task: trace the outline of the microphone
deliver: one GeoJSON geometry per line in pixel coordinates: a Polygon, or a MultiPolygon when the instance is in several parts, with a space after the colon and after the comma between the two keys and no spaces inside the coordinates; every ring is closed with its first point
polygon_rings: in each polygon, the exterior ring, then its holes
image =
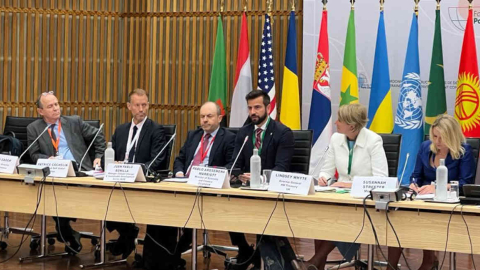
{"type": "Polygon", "coordinates": [[[161,150],[154,158],[150,163],[146,170],[147,174],[150,172],[150,168],[154,162],[163,152],[169,144],[173,141],[176,136],[176,133],[174,133],[170,139],[164,146],[161,150]]]}
{"type": "Polygon", "coordinates": [[[51,125],[47,125],[45,128],[36,138],[27,148],[19,157],[18,161],[19,163],[21,159],[27,152],[39,139],[51,126],[52,124],[51,125]]]}
{"type": "Polygon", "coordinates": [[[409,157],[409,153],[407,153],[406,156],[405,164],[404,165],[400,180],[399,181],[397,184],[397,185],[399,188],[402,182],[406,167],[408,163],[409,157]]]}
{"type": "Polygon", "coordinates": [[[324,157],[325,157],[325,155],[329,148],[329,147],[328,145],[322,153],[322,156],[321,157],[317,163],[312,171],[312,176],[315,173],[324,157]]]}
{"type": "Polygon", "coordinates": [[[96,138],[102,129],[104,125],[104,123],[102,123],[95,135],[87,149],[82,158],[79,164],[78,171],[81,171],[82,165],[84,159],[88,153],[91,147],[94,143],[96,138]]]}
{"type": "Polygon", "coordinates": [[[241,154],[244,147],[244,146],[248,140],[249,136],[247,135],[245,138],[243,143],[239,151],[239,152],[236,157],[234,163],[233,163],[229,172],[230,177],[232,172],[232,171],[235,166],[236,163],[240,155],[241,154]]]}

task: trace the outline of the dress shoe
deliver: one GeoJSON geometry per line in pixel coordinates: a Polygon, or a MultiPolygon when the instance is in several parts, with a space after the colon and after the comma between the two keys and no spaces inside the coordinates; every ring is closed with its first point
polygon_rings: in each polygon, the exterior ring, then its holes
{"type": "Polygon", "coordinates": [[[123,231],[120,234],[119,238],[111,244],[110,249],[109,249],[112,254],[112,255],[117,256],[122,255],[122,258],[125,259],[130,255],[135,248],[135,240],[137,237],[139,232],[139,228],[135,226],[134,228],[130,228],[129,230],[123,231]]]}
{"type": "Polygon", "coordinates": [[[238,254],[236,258],[236,263],[231,263],[226,261],[225,264],[226,270],[245,270],[249,267],[251,263],[255,261],[255,257],[254,253],[255,251],[252,245],[247,248],[239,249],[239,250],[238,254]]]}

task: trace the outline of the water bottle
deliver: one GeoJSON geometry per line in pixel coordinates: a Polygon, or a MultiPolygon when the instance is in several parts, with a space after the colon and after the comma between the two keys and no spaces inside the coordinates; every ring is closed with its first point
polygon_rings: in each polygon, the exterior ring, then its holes
{"type": "Polygon", "coordinates": [[[435,196],[435,200],[440,201],[446,201],[448,197],[447,198],[448,193],[447,192],[448,174],[448,170],[446,166],[445,165],[445,161],[444,159],[440,159],[440,167],[439,165],[436,171],[436,183],[435,196]]]}
{"type": "Polygon", "coordinates": [[[108,142],[107,145],[107,149],[106,149],[104,154],[105,162],[105,166],[104,171],[106,171],[108,167],[109,164],[113,164],[115,161],[115,152],[113,148],[112,147],[112,142],[108,142]]]}
{"type": "Polygon", "coordinates": [[[250,179],[250,187],[255,188],[260,188],[261,186],[261,159],[259,155],[258,154],[258,149],[254,149],[250,161],[250,168],[251,172],[250,179]]]}

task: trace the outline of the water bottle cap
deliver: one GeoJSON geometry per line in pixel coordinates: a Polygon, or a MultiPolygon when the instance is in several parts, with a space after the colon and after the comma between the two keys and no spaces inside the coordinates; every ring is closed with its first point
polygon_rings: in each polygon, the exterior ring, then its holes
{"type": "Polygon", "coordinates": [[[440,164],[441,166],[445,166],[445,159],[440,159],[440,164]]]}
{"type": "Polygon", "coordinates": [[[107,148],[112,148],[112,142],[108,142],[107,144],[107,148]]]}
{"type": "Polygon", "coordinates": [[[254,149],[253,152],[254,155],[258,155],[258,149],[254,149]]]}

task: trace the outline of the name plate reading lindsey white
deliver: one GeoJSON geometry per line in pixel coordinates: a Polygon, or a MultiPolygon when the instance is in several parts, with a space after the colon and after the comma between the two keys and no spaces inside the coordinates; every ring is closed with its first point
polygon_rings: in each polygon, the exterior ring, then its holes
{"type": "Polygon", "coordinates": [[[371,189],[395,189],[397,186],[397,178],[395,177],[366,176],[363,177],[359,176],[355,176],[352,181],[351,197],[358,198],[364,198],[370,194],[371,189]]]}
{"type": "Polygon", "coordinates": [[[219,189],[226,188],[230,188],[230,183],[228,177],[228,171],[225,169],[220,169],[208,167],[198,166],[192,166],[190,174],[187,183],[191,185],[202,187],[215,188],[219,189]]]}
{"type": "Polygon", "coordinates": [[[271,177],[269,186],[268,191],[272,191],[282,193],[286,193],[302,195],[310,195],[315,193],[313,181],[313,177],[308,175],[275,171],[273,171],[271,177]]]}
{"type": "Polygon", "coordinates": [[[0,173],[15,174],[17,173],[16,166],[17,166],[18,158],[17,156],[6,155],[0,154],[0,173]]]}
{"type": "Polygon", "coordinates": [[[72,162],[71,160],[51,159],[38,159],[36,165],[44,167],[49,167],[50,171],[49,177],[56,177],[63,178],[69,176],[75,176],[75,172],[73,168],[72,162]]]}
{"type": "Polygon", "coordinates": [[[125,182],[129,183],[138,182],[146,182],[145,176],[141,167],[139,164],[109,164],[105,173],[104,181],[117,182],[125,182]]]}

